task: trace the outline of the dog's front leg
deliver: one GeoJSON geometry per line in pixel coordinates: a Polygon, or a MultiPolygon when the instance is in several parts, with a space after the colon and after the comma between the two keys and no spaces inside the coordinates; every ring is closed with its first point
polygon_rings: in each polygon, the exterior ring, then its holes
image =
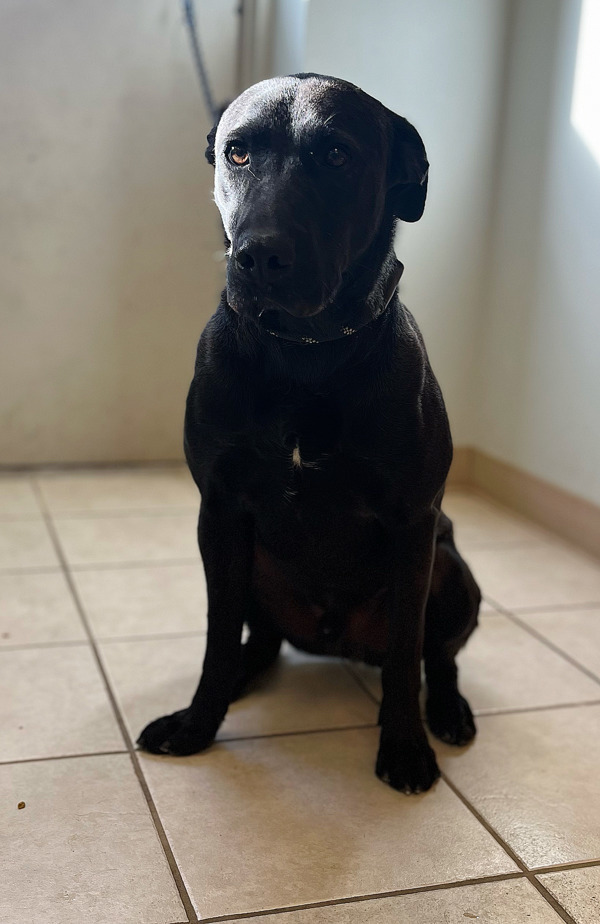
{"type": "Polygon", "coordinates": [[[229,509],[226,503],[205,498],[200,511],[198,537],[206,575],[208,596],[208,629],[206,650],[200,683],[189,707],[158,719],[146,726],[138,741],[139,746],[154,753],[167,753],[173,755],[187,755],[206,749],[214,739],[233,697],[241,666],[241,638],[245,610],[249,600],[253,549],[253,531],[250,519],[229,509]]]}
{"type": "Polygon", "coordinates": [[[409,793],[428,790],[440,775],[434,754],[429,745],[420,716],[419,699],[424,629],[424,617],[432,570],[436,516],[432,513],[417,525],[396,534],[395,571],[390,582],[389,597],[390,642],[382,672],[383,698],[380,713],[381,736],[376,766],[376,775],[396,789],[409,793]]]}

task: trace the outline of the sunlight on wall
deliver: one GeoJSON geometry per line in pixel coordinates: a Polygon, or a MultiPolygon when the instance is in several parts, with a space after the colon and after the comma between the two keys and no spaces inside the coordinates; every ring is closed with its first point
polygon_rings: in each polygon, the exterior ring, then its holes
{"type": "Polygon", "coordinates": [[[580,21],[574,87],[571,108],[571,122],[600,166],[600,0],[583,0],[580,21]]]}

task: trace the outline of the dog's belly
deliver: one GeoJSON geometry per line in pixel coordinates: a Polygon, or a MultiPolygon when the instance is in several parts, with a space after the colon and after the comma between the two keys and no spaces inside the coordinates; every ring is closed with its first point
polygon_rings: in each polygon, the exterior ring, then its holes
{"type": "Polygon", "coordinates": [[[286,564],[267,551],[260,543],[256,543],[254,556],[253,589],[260,607],[278,628],[283,636],[296,647],[310,653],[344,657],[372,664],[381,664],[388,646],[388,623],[384,602],[386,590],[384,586],[374,588],[371,581],[361,595],[353,589],[337,588],[330,582],[319,590],[312,574],[304,581],[296,568],[291,575],[286,564]]]}
{"type": "Polygon", "coordinates": [[[320,440],[302,437],[267,471],[260,456],[252,456],[244,471],[245,486],[242,495],[255,524],[254,593],[262,609],[291,643],[309,652],[344,656],[379,664],[387,648],[388,629],[383,603],[392,564],[392,549],[390,537],[369,505],[363,483],[372,476],[367,466],[320,440]]]}

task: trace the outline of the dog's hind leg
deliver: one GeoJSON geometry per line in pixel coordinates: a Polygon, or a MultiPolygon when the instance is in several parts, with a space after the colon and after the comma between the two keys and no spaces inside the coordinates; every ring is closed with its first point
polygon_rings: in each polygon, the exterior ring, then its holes
{"type": "Polygon", "coordinates": [[[261,609],[258,603],[253,600],[250,605],[246,621],[250,633],[242,648],[240,674],[232,698],[232,703],[246,694],[258,678],[266,672],[274,663],[278,656],[282,641],[282,637],[269,618],[261,609]]]}
{"type": "Polygon", "coordinates": [[[458,690],[458,671],[455,660],[458,651],[462,648],[477,625],[477,618],[481,597],[479,589],[467,565],[455,547],[451,521],[442,513],[440,517],[430,595],[426,609],[424,655],[427,690],[426,712],[429,728],[435,736],[450,744],[464,745],[474,737],[476,730],[472,713],[468,703],[458,690]]]}

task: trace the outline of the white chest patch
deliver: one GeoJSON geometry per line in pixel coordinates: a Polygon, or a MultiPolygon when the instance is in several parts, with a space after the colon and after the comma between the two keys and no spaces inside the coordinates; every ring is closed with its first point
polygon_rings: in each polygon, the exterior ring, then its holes
{"type": "Polygon", "coordinates": [[[291,455],[292,466],[296,469],[319,469],[323,460],[327,457],[324,456],[320,457],[318,461],[309,461],[302,458],[300,448],[299,441],[297,440],[291,455]]]}
{"type": "Polygon", "coordinates": [[[299,442],[297,441],[292,453],[292,463],[294,467],[301,468],[303,464],[300,452],[299,442]]]}

